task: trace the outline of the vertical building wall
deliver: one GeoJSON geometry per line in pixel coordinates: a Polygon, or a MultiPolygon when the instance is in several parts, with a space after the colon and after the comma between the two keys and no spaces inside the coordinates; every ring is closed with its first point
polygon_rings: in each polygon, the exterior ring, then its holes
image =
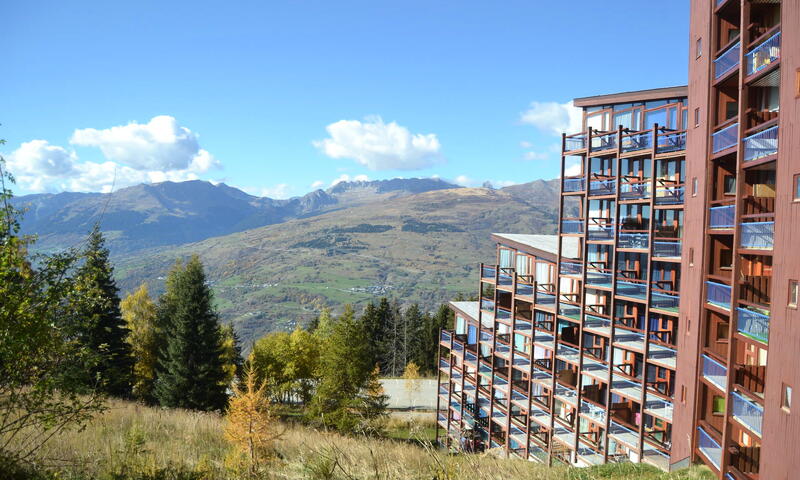
{"type": "Polygon", "coordinates": [[[800,457],[797,446],[800,435],[800,343],[800,311],[788,307],[789,279],[800,280],[800,256],[797,251],[800,244],[800,202],[794,201],[794,175],[800,174],[800,102],[797,77],[800,66],[800,0],[784,0],[781,4],[781,21],[782,27],[779,153],[776,168],[776,204],[773,283],[771,296],[773,300],[772,317],[770,323],[768,367],[766,377],[762,454],[759,478],[771,480],[790,480],[800,477],[800,457]],[[781,407],[783,384],[791,385],[794,395],[792,409],[788,414],[781,407]]]}
{"type": "Polygon", "coordinates": [[[687,130],[686,179],[683,250],[681,269],[682,273],[678,351],[671,464],[676,468],[688,465],[692,458],[694,430],[694,414],[699,352],[703,321],[704,253],[707,204],[707,184],[706,163],[710,133],[709,88],[712,57],[711,36],[711,17],[710,2],[706,0],[693,0],[690,7],[689,70],[688,94],[689,98],[689,124],[687,130]],[[698,57],[698,39],[700,43],[698,57]]]}

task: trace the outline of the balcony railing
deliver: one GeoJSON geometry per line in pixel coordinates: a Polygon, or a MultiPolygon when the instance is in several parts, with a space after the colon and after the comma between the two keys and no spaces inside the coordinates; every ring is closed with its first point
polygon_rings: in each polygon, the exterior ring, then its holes
{"type": "Polygon", "coordinates": [[[439,367],[440,369],[444,369],[446,370],[450,368],[450,364],[447,360],[441,359],[440,359],[439,363],[439,367]]]}
{"type": "Polygon", "coordinates": [[[763,407],[741,395],[736,392],[731,392],[731,404],[732,414],[735,419],[746,426],[761,437],[762,431],[763,407]]]}
{"type": "Polygon", "coordinates": [[[483,278],[487,278],[494,279],[496,275],[496,269],[497,268],[493,267],[484,266],[482,269],[481,273],[481,277],[483,278]]]}
{"type": "Polygon", "coordinates": [[[703,354],[701,359],[703,360],[702,369],[703,377],[723,391],[727,391],[727,368],[722,364],[713,359],[707,355],[703,354]]]}
{"type": "Polygon", "coordinates": [[[741,224],[741,247],[745,248],[756,249],[772,250],[774,242],[774,222],[751,222],[741,224]]]}
{"type": "Polygon", "coordinates": [[[712,281],[706,281],[707,294],[706,298],[706,302],[725,309],[730,310],[731,304],[731,294],[732,290],[730,286],[712,281]]]}
{"type": "Polygon", "coordinates": [[[568,151],[584,149],[586,146],[586,135],[584,132],[565,137],[565,151],[568,151]]]}
{"type": "Polygon", "coordinates": [[[616,185],[616,179],[606,179],[602,180],[591,180],[589,190],[589,195],[612,195],[615,193],[616,185]]]}
{"type": "Polygon", "coordinates": [[[735,68],[739,65],[740,50],[741,46],[739,41],[737,43],[730,47],[716,58],[714,62],[715,79],[718,79],[735,68]]]}
{"type": "Polygon", "coordinates": [[[612,133],[603,134],[591,137],[591,151],[599,151],[613,149],[617,149],[617,132],[610,132],[612,133]]]}
{"type": "Polygon", "coordinates": [[[649,233],[631,233],[619,232],[618,246],[619,248],[636,249],[645,249],[649,248],[649,233]]]}
{"type": "Polygon", "coordinates": [[[540,292],[536,292],[536,305],[555,305],[555,295],[540,292]]]}
{"type": "Polygon", "coordinates": [[[643,150],[652,148],[652,132],[649,131],[629,134],[622,137],[622,148],[623,152],[629,152],[643,150]]]}
{"type": "Polygon", "coordinates": [[[712,152],[716,153],[735,146],[737,144],[739,136],[738,131],[739,123],[734,123],[712,134],[712,152]]]}
{"type": "Polygon", "coordinates": [[[677,311],[679,307],[679,303],[680,299],[678,295],[662,292],[651,291],[652,302],[652,307],[662,310],[673,311],[677,311]]]}
{"type": "Polygon", "coordinates": [[[723,205],[725,206],[711,207],[709,213],[709,228],[733,228],[735,215],[735,205],[723,205]]]}
{"type": "Polygon", "coordinates": [[[770,316],[753,310],[739,307],[741,308],[737,308],[738,315],[737,328],[740,334],[763,343],[768,343],[769,333],[770,316]]]}
{"type": "Polygon", "coordinates": [[[778,153],[778,131],[779,127],[777,125],[756,133],[743,139],[744,147],[743,162],[749,162],[778,153]]]}
{"type": "Polygon", "coordinates": [[[578,306],[563,303],[559,303],[559,315],[560,315],[576,320],[580,320],[580,307],[578,306]]]}
{"type": "Polygon", "coordinates": [[[660,134],[658,134],[656,152],[659,153],[675,152],[676,151],[685,150],[686,146],[686,131],[681,131],[677,132],[671,132],[660,134]]]}
{"type": "Polygon", "coordinates": [[[654,249],[653,256],[661,258],[681,258],[681,248],[682,244],[680,241],[676,242],[658,241],[654,241],[654,249]]]}
{"type": "Polygon", "coordinates": [[[722,449],[719,443],[714,440],[702,427],[697,427],[698,433],[698,441],[697,439],[698,448],[706,459],[712,463],[718,470],[720,468],[722,457],[722,449]]]}
{"type": "Polygon", "coordinates": [[[581,177],[582,178],[564,178],[563,185],[563,192],[579,192],[585,190],[585,179],[581,177]]]}
{"type": "Polygon", "coordinates": [[[562,220],[561,225],[561,234],[580,234],[584,233],[584,222],[581,220],[562,220]]]}
{"type": "Polygon", "coordinates": [[[491,312],[494,312],[495,303],[491,300],[483,299],[481,301],[481,309],[484,310],[491,312]]]}
{"type": "Polygon", "coordinates": [[[441,342],[449,344],[451,341],[451,334],[448,332],[443,330],[442,332],[441,330],[441,339],[440,337],[441,342]]]}
{"type": "Polygon", "coordinates": [[[582,264],[577,262],[565,261],[562,260],[560,266],[560,274],[565,275],[581,275],[583,270],[582,264]]]}
{"type": "Polygon", "coordinates": [[[511,316],[511,311],[507,309],[498,306],[496,314],[496,318],[500,320],[510,320],[511,316]]]}
{"type": "Polygon", "coordinates": [[[747,75],[752,75],[766,68],[780,59],[781,41],[781,31],[777,33],[763,42],[746,55],[746,67],[747,75]]]}
{"type": "Polygon", "coordinates": [[[658,186],[656,189],[656,194],[655,203],[661,205],[667,205],[682,204],[684,201],[684,186],[671,187],[663,186],[658,186]]]}
{"type": "Polygon", "coordinates": [[[586,281],[588,285],[601,286],[610,288],[612,284],[613,278],[612,273],[606,273],[595,271],[587,270],[587,279],[586,281]]]}
{"type": "Polygon", "coordinates": [[[629,200],[648,199],[651,195],[651,181],[643,181],[639,182],[621,183],[620,188],[620,200],[629,200]]]}

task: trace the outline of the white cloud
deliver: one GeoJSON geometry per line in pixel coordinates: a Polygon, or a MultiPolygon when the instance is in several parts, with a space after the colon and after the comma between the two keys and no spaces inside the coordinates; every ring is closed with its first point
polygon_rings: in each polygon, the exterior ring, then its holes
{"type": "Polygon", "coordinates": [[[508,180],[498,180],[496,181],[491,181],[492,185],[496,187],[496,188],[500,188],[519,184],[520,182],[508,180]]]}
{"type": "Polygon", "coordinates": [[[325,182],[321,181],[322,180],[318,180],[314,182],[313,182],[310,187],[314,190],[321,188],[325,185],[325,182]]]}
{"type": "Polygon", "coordinates": [[[534,145],[530,142],[526,141],[521,141],[520,143],[520,147],[526,149],[534,147],[532,146],[534,145]]]}
{"type": "Polygon", "coordinates": [[[147,171],[158,170],[167,171],[188,169],[203,172],[219,165],[210,153],[200,148],[198,136],[185,127],[179,126],[174,117],[164,115],[154,117],[146,125],[132,122],[124,126],[117,126],[100,130],[92,128],[75,130],[70,141],[74,145],[99,148],[106,159],[135,169],[147,171]]]}
{"type": "Polygon", "coordinates": [[[573,106],[572,102],[563,103],[551,102],[539,102],[533,101],[528,109],[520,115],[520,121],[525,124],[531,125],[547,134],[560,135],[565,132],[572,133],[579,131],[582,123],[582,113],[580,108],[573,106]]]}
{"type": "Polygon", "coordinates": [[[524,153],[523,158],[526,160],[545,160],[549,158],[549,154],[542,152],[529,151],[524,153]]]}
{"type": "Polygon", "coordinates": [[[580,175],[582,172],[582,168],[580,164],[575,164],[565,168],[564,175],[567,177],[571,176],[580,175]]]}
{"type": "Polygon", "coordinates": [[[476,183],[474,181],[465,175],[460,175],[453,179],[453,183],[466,187],[472,186],[476,183]]]}
{"type": "Polygon", "coordinates": [[[166,181],[182,181],[198,179],[200,174],[221,166],[208,151],[201,149],[196,135],[186,128],[178,126],[174,118],[167,116],[160,116],[143,125],[135,123],[102,130],[92,129],[78,129],[73,133],[71,143],[80,146],[94,146],[99,148],[105,157],[103,162],[80,161],[75,151],[51,144],[45,140],[34,140],[23,143],[8,156],[8,165],[22,189],[33,192],[84,191],[98,191],[105,192],[140,183],[156,183],[166,181]]]}
{"type": "Polygon", "coordinates": [[[332,181],[330,185],[332,187],[342,182],[354,182],[365,181],[363,182],[369,181],[368,176],[363,174],[357,175],[353,177],[347,174],[341,174],[338,178],[332,181]]]}
{"type": "Polygon", "coordinates": [[[334,159],[349,158],[372,170],[417,170],[429,167],[444,161],[440,152],[441,146],[436,134],[413,134],[405,127],[399,125],[395,122],[386,123],[378,116],[366,118],[364,122],[356,120],[341,120],[325,127],[330,137],[323,140],[316,141],[312,144],[326,155],[334,159]]]}
{"type": "Polygon", "coordinates": [[[289,184],[282,183],[269,187],[241,187],[242,190],[251,195],[262,197],[268,197],[274,199],[286,199],[291,197],[292,189],[289,184]]]}

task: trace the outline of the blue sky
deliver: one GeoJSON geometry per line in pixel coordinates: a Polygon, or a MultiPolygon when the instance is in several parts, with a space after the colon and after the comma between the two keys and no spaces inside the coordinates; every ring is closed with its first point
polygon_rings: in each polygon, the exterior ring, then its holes
{"type": "Polygon", "coordinates": [[[0,95],[0,137],[8,141],[0,149],[18,180],[17,193],[70,190],[105,191],[138,182],[198,178],[224,182],[255,194],[282,197],[299,195],[342,178],[440,177],[469,185],[517,183],[558,176],[558,130],[571,127],[568,103],[574,97],[683,84],[687,81],[688,1],[646,2],[641,0],[548,2],[542,1],[310,1],[208,2],[196,1],[138,2],[11,2],[3,7],[0,95]]]}

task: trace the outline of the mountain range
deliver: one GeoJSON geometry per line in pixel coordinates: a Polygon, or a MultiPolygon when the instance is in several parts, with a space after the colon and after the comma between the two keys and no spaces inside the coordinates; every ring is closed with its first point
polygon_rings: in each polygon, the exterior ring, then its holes
{"type": "Polygon", "coordinates": [[[314,317],[324,305],[339,309],[344,303],[361,304],[385,295],[405,303],[416,302],[429,311],[459,293],[470,295],[476,290],[475,268],[480,261],[493,262],[495,249],[488,235],[493,232],[555,233],[558,214],[558,180],[541,180],[500,189],[460,187],[438,179],[396,179],[379,181],[341,182],[328,189],[286,200],[252,196],[230,186],[199,181],[137,185],[110,194],[74,193],[31,195],[15,198],[14,203],[27,209],[22,225],[23,233],[38,233],[37,249],[53,251],[79,243],[98,220],[111,248],[117,281],[123,294],[145,281],[157,295],[163,288],[164,276],[173,262],[196,252],[204,263],[222,320],[234,323],[245,343],[275,329],[289,329],[314,317]]]}

